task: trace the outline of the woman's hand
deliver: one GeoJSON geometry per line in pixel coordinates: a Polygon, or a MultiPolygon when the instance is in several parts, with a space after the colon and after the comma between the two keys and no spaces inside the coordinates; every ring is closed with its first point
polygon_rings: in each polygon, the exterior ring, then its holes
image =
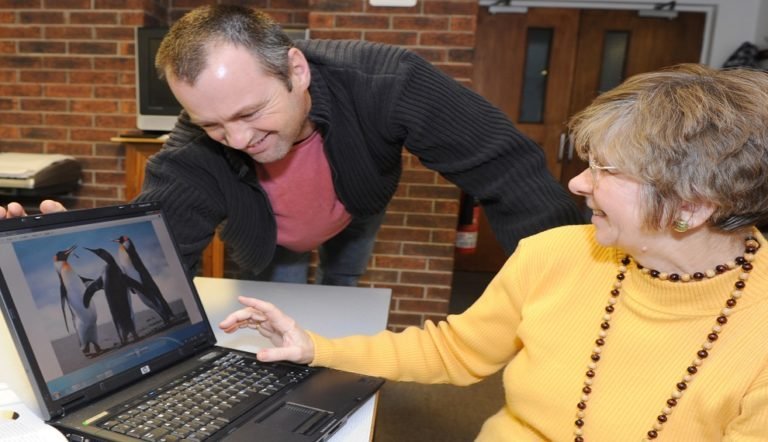
{"type": "MultiPolygon", "coordinates": [[[[22,205],[16,202],[12,202],[8,204],[7,208],[0,206],[0,219],[19,217],[27,215],[22,205]]],[[[65,207],[59,202],[52,200],[44,200],[40,205],[40,210],[42,214],[65,211],[65,207]]]]}
{"type": "Polygon", "coordinates": [[[241,328],[251,328],[257,330],[274,344],[275,348],[266,348],[259,351],[257,357],[260,361],[269,362],[283,360],[304,364],[312,362],[314,358],[314,345],[308,334],[292,319],[272,304],[255,298],[240,296],[237,300],[246,307],[228,315],[218,326],[227,333],[231,333],[241,328]]]}

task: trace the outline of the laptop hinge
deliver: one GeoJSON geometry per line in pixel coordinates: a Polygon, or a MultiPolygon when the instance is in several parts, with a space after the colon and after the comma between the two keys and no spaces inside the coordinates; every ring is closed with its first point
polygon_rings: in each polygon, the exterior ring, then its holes
{"type": "Polygon", "coordinates": [[[70,400],[65,403],[61,404],[59,412],[56,413],[56,417],[59,418],[64,417],[69,409],[76,408],[78,404],[85,401],[86,396],[82,395],[70,400]]]}

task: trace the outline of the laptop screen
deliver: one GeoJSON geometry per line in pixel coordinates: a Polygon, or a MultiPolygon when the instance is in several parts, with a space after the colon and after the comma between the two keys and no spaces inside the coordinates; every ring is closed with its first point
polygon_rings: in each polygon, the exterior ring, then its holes
{"type": "Polygon", "coordinates": [[[0,221],[0,289],[7,321],[22,356],[37,381],[38,393],[47,405],[76,402],[100,395],[172,363],[196,346],[214,341],[196,293],[187,275],[158,205],[147,204],[94,209],[0,221]]]}

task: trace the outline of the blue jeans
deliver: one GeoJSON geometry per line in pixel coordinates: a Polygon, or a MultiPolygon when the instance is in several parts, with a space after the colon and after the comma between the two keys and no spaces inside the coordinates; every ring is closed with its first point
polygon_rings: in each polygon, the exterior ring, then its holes
{"type": "MultiPolygon", "coordinates": [[[[356,286],[359,279],[365,271],[375,243],[376,235],[383,221],[385,212],[362,218],[353,218],[350,224],[342,231],[318,247],[319,262],[315,277],[315,284],[342,286],[356,286]]],[[[310,258],[310,252],[294,252],[278,245],[273,260],[267,268],[257,275],[247,275],[249,279],[264,281],[299,283],[307,283],[310,258]]]]}

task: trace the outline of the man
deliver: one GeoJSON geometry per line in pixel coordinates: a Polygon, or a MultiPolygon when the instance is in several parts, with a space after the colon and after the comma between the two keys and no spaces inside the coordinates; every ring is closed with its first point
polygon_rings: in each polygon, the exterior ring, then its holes
{"type": "Polygon", "coordinates": [[[241,6],[219,5],[196,8],[174,24],[160,46],[155,64],[184,110],[163,149],[148,161],[143,189],[136,201],[162,200],[187,265],[194,268],[218,226],[235,262],[261,279],[289,282],[306,282],[310,251],[317,249],[320,259],[316,281],[328,285],[355,285],[366,268],[385,210],[397,187],[402,168],[401,159],[403,145],[426,165],[480,200],[499,240],[509,253],[521,238],[552,226],[582,222],[579,212],[565,191],[547,171],[542,150],[514,128],[502,112],[413,53],[400,48],[359,41],[291,41],[269,16],[241,6]]]}

